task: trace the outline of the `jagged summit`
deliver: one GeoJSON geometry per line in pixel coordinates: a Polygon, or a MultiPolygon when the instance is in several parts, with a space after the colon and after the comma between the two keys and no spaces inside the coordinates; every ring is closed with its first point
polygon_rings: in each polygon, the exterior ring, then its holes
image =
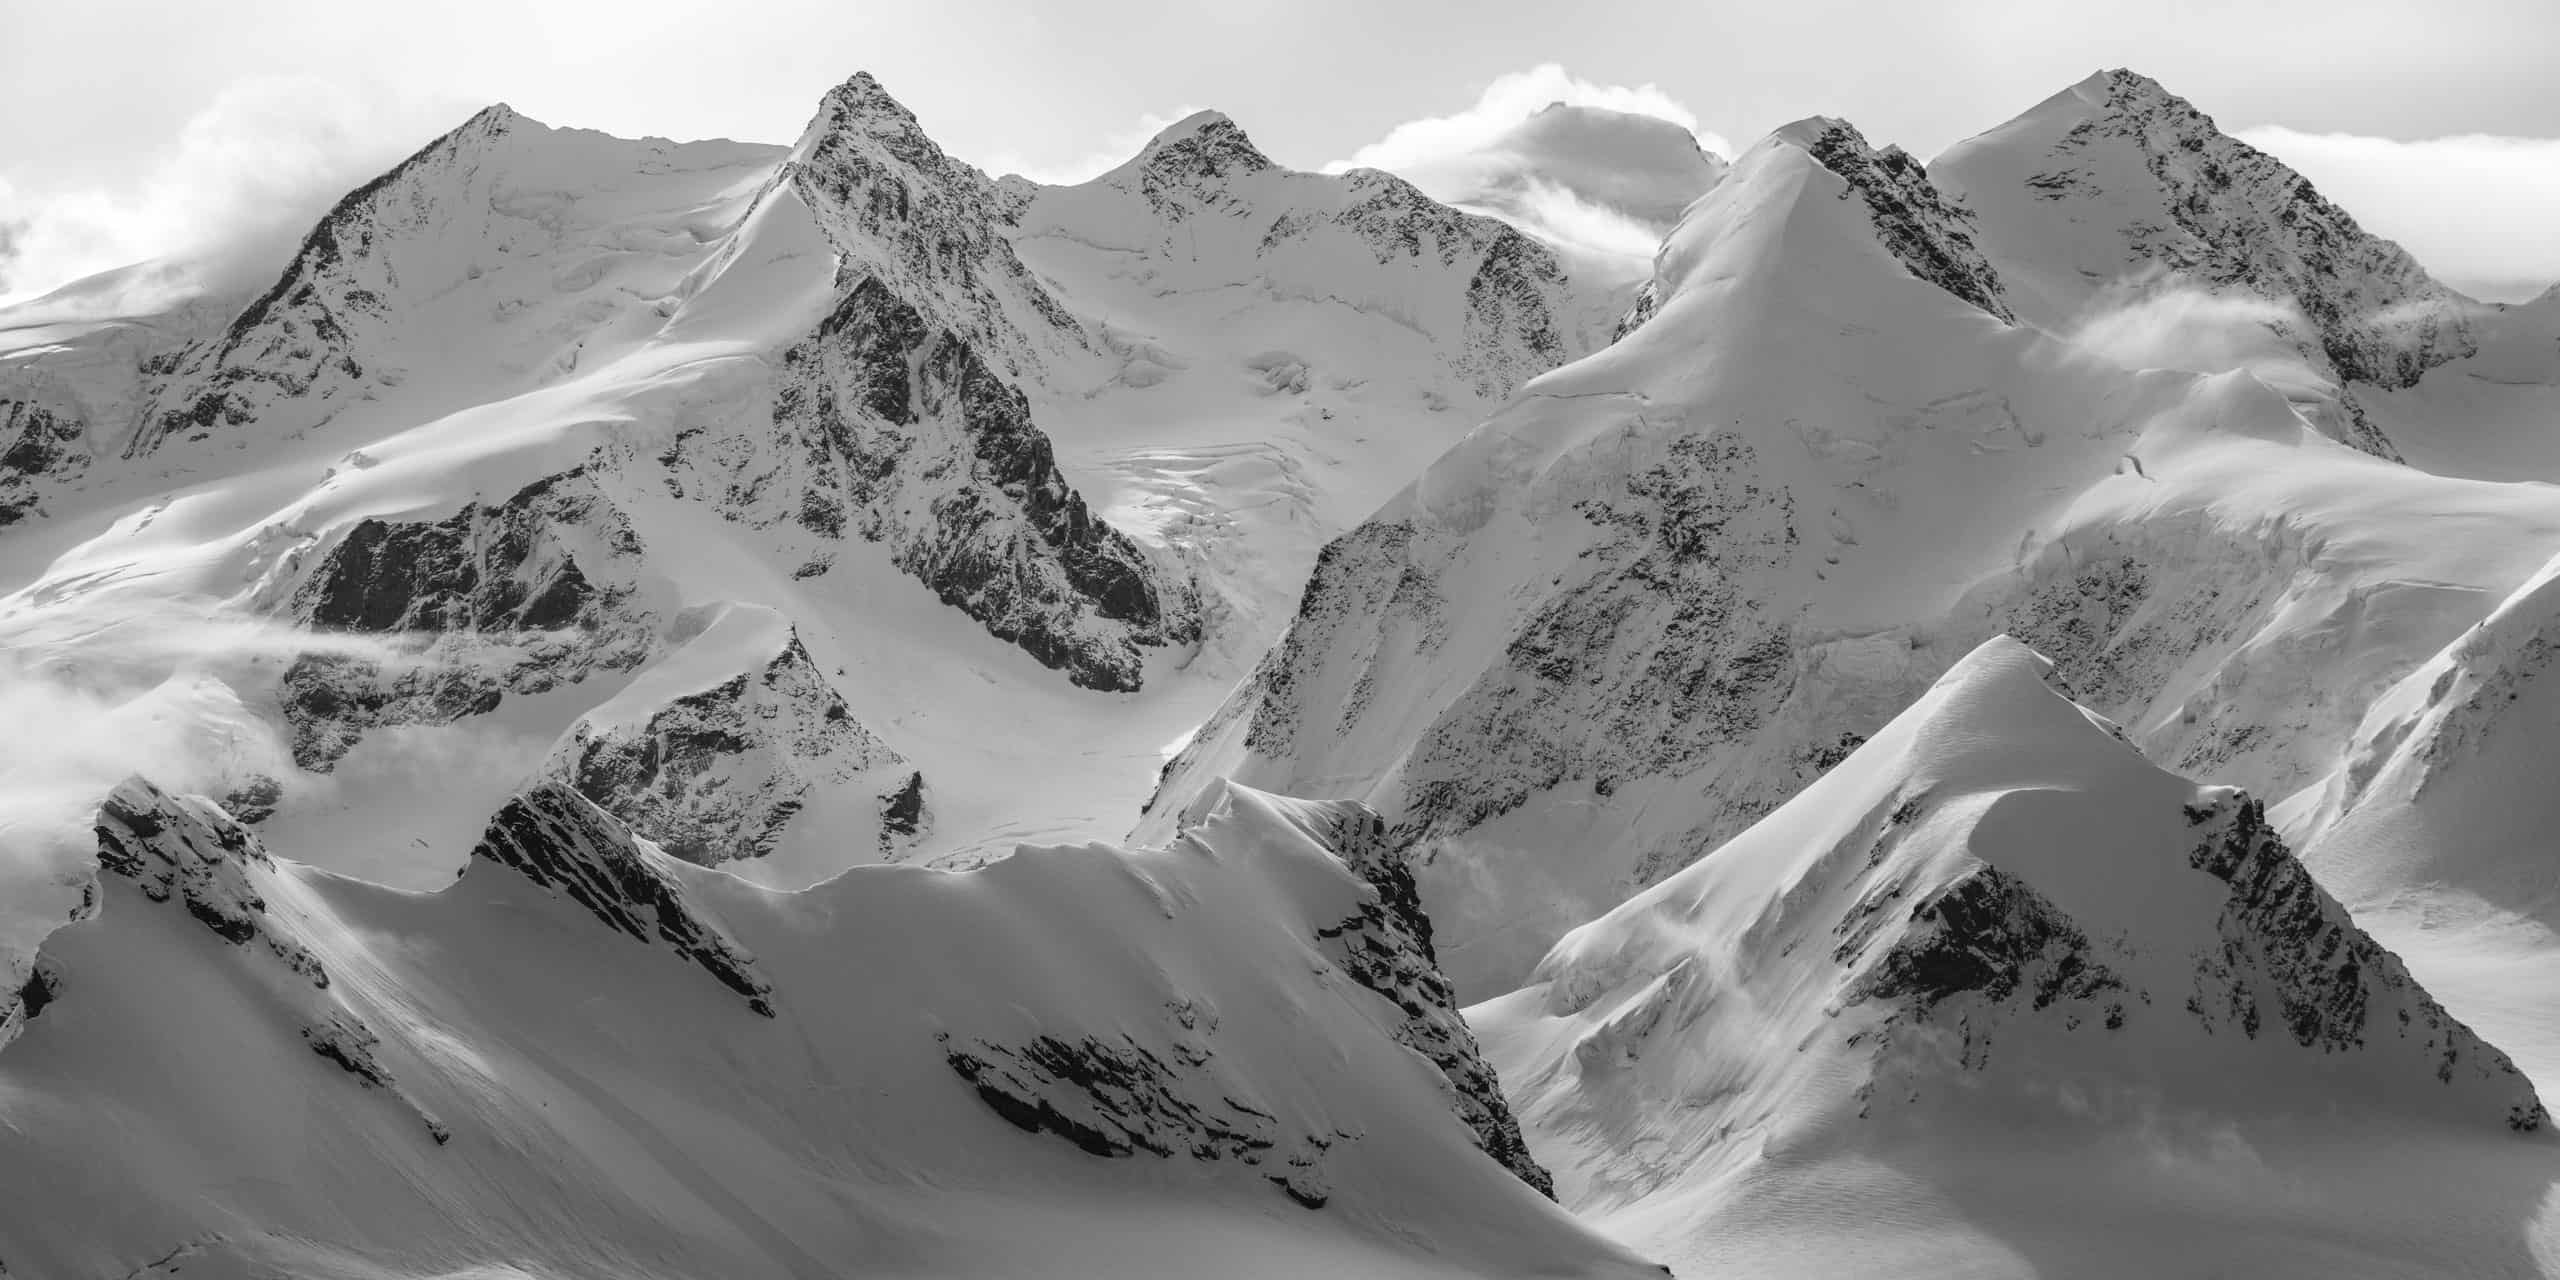
{"type": "Polygon", "coordinates": [[[2007,322],[2016,322],[1999,275],[1976,244],[1970,212],[1944,199],[1924,166],[1897,145],[1876,149],[1853,124],[1835,117],[1815,116],[1783,125],[1770,136],[1773,144],[1799,148],[1847,184],[1866,206],[1879,241],[1915,275],[2007,322]]]}
{"type": "MultiPolygon", "coordinates": [[[[1959,143],[1931,163],[1930,171],[1942,187],[1979,218],[1985,248],[2003,276],[2020,287],[2019,304],[2035,324],[2067,327],[2116,291],[2187,287],[2267,299],[2301,312],[2290,336],[2339,380],[2391,389],[2411,386],[2430,368],[2477,350],[2468,315],[2477,305],[2434,279],[2396,243],[2371,234],[2284,163],[2220,131],[2213,119],[2147,76],[2123,69],[2097,72],[1989,132],[1959,143]]],[[[2388,444],[2367,439],[2358,446],[2389,456],[2388,444]]]]}
{"type": "Polygon", "coordinates": [[[1133,179],[1149,192],[1160,186],[1193,187],[1212,185],[1235,176],[1261,173],[1277,167],[1230,117],[1211,109],[1194,113],[1159,132],[1131,160],[1096,181],[1126,184],[1133,179]]]}
{"type": "Polygon", "coordinates": [[[794,158],[806,161],[828,146],[833,135],[849,130],[884,139],[895,139],[930,150],[930,155],[938,160],[943,154],[921,127],[915,114],[888,92],[870,72],[860,70],[822,96],[817,111],[793,148],[794,158]]]}

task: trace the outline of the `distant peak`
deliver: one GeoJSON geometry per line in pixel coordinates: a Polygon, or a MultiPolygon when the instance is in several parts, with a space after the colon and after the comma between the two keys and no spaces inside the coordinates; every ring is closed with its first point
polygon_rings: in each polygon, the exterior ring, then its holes
{"type": "Polygon", "coordinates": [[[1168,181],[1222,177],[1232,173],[1253,173],[1275,167],[1230,118],[1212,109],[1196,112],[1161,131],[1144,148],[1134,162],[1151,175],[1168,181]]]}

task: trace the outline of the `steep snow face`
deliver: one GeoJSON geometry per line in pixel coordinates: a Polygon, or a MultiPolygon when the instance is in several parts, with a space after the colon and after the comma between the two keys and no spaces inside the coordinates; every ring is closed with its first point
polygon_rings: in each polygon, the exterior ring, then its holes
{"type": "MultiPolygon", "coordinates": [[[[2554,1167],[2544,1110],[2528,1080],[2440,1005],[2307,874],[2240,791],[2199,786],[2148,765],[2111,724],[2047,688],[2043,658],[2006,637],[1986,643],[1805,793],[1697,864],[1562,939],[1520,992],[1474,1010],[1567,1202],[1645,1246],[1716,1269],[1783,1248],[1882,1248],[1906,1230],[1882,1204],[1962,1196],[1977,1269],[2011,1246],[2041,1273],[2130,1274],[2268,1256],[2268,1237],[2309,1235],[2344,1259],[2372,1235],[2413,1230],[2441,1257],[2493,1262],[2519,1251],[2512,1238],[2473,1239],[2435,1219],[2482,1192],[2513,1213],[2520,1177],[2554,1167]],[[2449,1149],[2477,1150],[2483,1169],[2471,1187],[2378,1179],[2354,1200],[2266,1198],[2236,1183],[2218,1203],[2194,1195],[2199,1175],[2329,1184],[2320,1166],[2333,1146],[2407,1139],[2430,1162],[2449,1149]],[[2032,1239],[2036,1217],[2066,1201],[2072,1231],[2032,1239]],[[1817,1202],[1847,1184],[1862,1191],[1858,1207],[1817,1202]],[[2376,1210],[2389,1225],[2327,1234],[2376,1210]],[[2419,1203],[2374,1203],[2381,1182],[2419,1203]],[[1784,1203],[1784,1225],[1754,1219],[1784,1203]]],[[[1937,1273],[1944,1242],[1913,1257],[1915,1273],[1937,1273]]]]}
{"type": "Polygon", "coordinates": [[[1829,767],[1983,638],[2009,630],[2053,651],[2065,678],[2163,760],[2281,796],[2332,767],[2368,701],[2533,573],[2560,509],[2546,489],[2452,481],[2356,456],[2313,429],[2318,412],[2249,374],[2133,373],[2076,344],[2003,319],[2006,284],[1919,169],[1829,121],[1808,121],[1768,139],[1690,211],[1659,259],[1653,314],[1614,346],[1540,380],[1363,526],[1326,549],[1287,636],[1169,769],[1154,821],[1213,775],[1298,794],[1352,794],[1377,806],[1412,857],[1459,990],[1475,997],[1509,988],[1561,932],[1713,850],[1829,767]],[[2441,537],[2447,522],[2484,533],[2457,550],[2441,537]]]}
{"type": "Polygon", "coordinates": [[[1334,848],[1375,821],[1356,809],[1232,791],[1204,805],[1169,849],[1036,849],[968,874],[872,866],[799,893],[777,894],[672,859],[563,786],[529,789],[495,815],[464,876],[432,894],[394,893],[270,858],[211,805],[131,783],[100,816],[101,897],[45,943],[42,1004],[1,1058],[0,1189],[15,1207],[8,1263],[32,1275],[114,1273],[177,1256],[193,1268],[316,1277],[430,1265],[522,1274],[779,1275],[1184,1274],[1211,1264],[1239,1275],[1658,1275],[1580,1228],[1536,1191],[1511,1118],[1399,906],[1334,848]],[[1508,1135],[1512,1169],[1488,1157],[1486,1132],[1508,1135]]]}
{"type": "Polygon", "coordinates": [[[903,855],[929,823],[924,776],[853,715],[788,622],[772,610],[733,605],[677,624],[697,633],[607,701],[578,719],[544,764],[546,775],[567,783],[673,855],[701,865],[725,865],[759,882],[793,889],[825,878],[869,848],[886,861],[903,855]]]}
{"type": "Polygon", "coordinates": [[[2556,694],[2551,672],[2560,651],[2560,564],[2553,564],[2521,586],[2490,615],[2374,701],[2341,767],[2290,802],[2280,816],[2314,868],[2450,1002],[2536,1073],[2560,1072],[2560,1039],[2547,1015],[2549,983],[2560,973],[2560,880],[2547,851],[2555,812],[2541,775],[2549,754],[2556,694]]]}
{"type": "MultiPolygon", "coordinates": [[[[2218,131],[2211,119],[2145,76],[2118,69],[2094,75],[1999,128],[1959,144],[1930,165],[1938,183],[1979,218],[1993,263],[2015,284],[2022,313],[2041,325],[2071,324],[2091,308],[2175,284],[2267,300],[2298,311],[2272,321],[2333,379],[2392,390],[2414,384],[2431,368],[2471,354],[2476,345],[2470,301],[2437,282],[2397,245],[2370,234],[2282,163],[2218,131]]],[[[2368,451],[2389,452],[2379,440],[2366,439],[2368,451]]]]}
{"type": "MultiPolygon", "coordinates": [[[[772,160],[774,149],[726,143],[631,142],[541,125],[495,105],[344,198],[316,225],[276,283],[239,313],[219,338],[188,348],[158,387],[125,449],[129,456],[154,453],[173,441],[288,437],[346,411],[354,402],[434,372],[438,355],[504,368],[531,384],[574,368],[589,338],[621,328],[654,326],[643,301],[663,293],[692,251],[659,217],[703,202],[772,160]],[[627,274],[619,290],[593,291],[567,313],[527,306],[532,290],[587,291],[606,276],[627,274]],[[444,334],[463,339],[459,352],[428,351],[416,338],[440,318],[444,334]],[[537,324],[510,325],[511,312],[525,310],[537,324]],[[494,273],[502,278],[480,288],[460,288],[494,273]]],[[[421,387],[416,402],[448,409],[467,403],[452,392],[486,387],[476,376],[452,388],[421,387]]]]}

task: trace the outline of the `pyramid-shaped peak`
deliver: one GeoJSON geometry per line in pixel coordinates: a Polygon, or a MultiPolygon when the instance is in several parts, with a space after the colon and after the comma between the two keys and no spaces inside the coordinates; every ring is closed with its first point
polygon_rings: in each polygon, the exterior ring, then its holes
{"type": "Polygon", "coordinates": [[[860,112],[885,112],[912,121],[913,114],[884,89],[876,77],[867,71],[858,71],[825,94],[824,103],[860,112]]]}
{"type": "Polygon", "coordinates": [[[914,113],[887,92],[871,73],[857,72],[825,94],[794,150],[805,161],[832,140],[854,133],[895,142],[904,157],[915,160],[926,153],[941,154],[922,129],[914,113]]]}
{"type": "Polygon", "coordinates": [[[1214,110],[1197,111],[1159,132],[1133,161],[1152,176],[1169,180],[1223,177],[1237,172],[1252,173],[1275,167],[1231,118],[1214,110]]]}

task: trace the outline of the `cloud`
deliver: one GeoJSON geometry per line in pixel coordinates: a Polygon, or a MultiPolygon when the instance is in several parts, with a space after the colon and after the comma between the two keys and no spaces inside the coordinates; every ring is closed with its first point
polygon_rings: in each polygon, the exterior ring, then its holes
{"type": "Polygon", "coordinates": [[[251,78],[234,82],[185,123],[176,140],[122,181],[39,189],[0,178],[0,303],[21,300],[102,271],[154,259],[183,261],[203,287],[215,290],[250,288],[280,268],[303,233],[338,197],[468,116],[470,107],[450,101],[398,97],[377,87],[359,90],[313,76],[251,78]]]}
{"type": "Polygon", "coordinates": [[[1349,159],[1326,165],[1328,173],[1362,166],[1383,169],[1408,176],[1479,153],[1500,140],[1503,134],[1551,103],[1600,108],[1670,121],[1698,136],[1701,143],[1718,154],[1731,155],[1730,144],[1715,134],[1700,134],[1695,113],[1651,83],[1635,86],[1602,85],[1575,77],[1558,64],[1550,63],[1498,77],[1487,85],[1472,108],[1449,116],[1421,118],[1398,125],[1382,139],[1358,149],[1349,159]]]}
{"type": "Polygon", "coordinates": [[[1203,109],[1195,106],[1179,106],[1167,114],[1145,113],[1132,126],[1108,136],[1099,146],[1079,157],[1048,165],[1008,151],[997,153],[980,165],[993,175],[1016,174],[1045,185],[1074,185],[1093,179],[1131,159],[1163,130],[1203,109]]]}
{"type": "Polygon", "coordinates": [[[2192,287],[2159,287],[2157,278],[2126,282],[2103,293],[2070,329],[2066,339],[2081,351],[2127,368],[2158,368],[2210,374],[2244,369],[2276,389],[2318,395],[2331,387],[2295,345],[2295,336],[2312,332],[2312,326],[2292,301],[2275,301],[2251,295],[2214,294],[2192,287]]]}
{"type": "Polygon", "coordinates": [[[313,649],[390,660],[390,648],[376,639],[311,634],[212,605],[108,592],[40,605],[28,594],[0,604],[0,723],[14,728],[0,737],[0,989],[14,990],[39,940],[65,920],[94,864],[93,811],[114,784],[138,772],[172,791],[221,795],[255,776],[291,777],[291,754],[270,722],[245,702],[237,690],[257,687],[291,656],[313,649]]]}
{"type": "Polygon", "coordinates": [[[2413,141],[2333,133],[2304,133],[2276,125],[2239,130],[2236,136],[2286,162],[2373,232],[2397,241],[2433,273],[2455,287],[2491,300],[2511,301],[2531,297],[2560,279],[2560,164],[2560,139],[2472,134],[2413,141]]]}
{"type": "Polygon", "coordinates": [[[1553,243],[1575,247],[1611,257],[1650,260],[1661,243],[1662,231],[1609,206],[1582,197],[1566,186],[1530,179],[1518,196],[1512,210],[1533,233],[1553,243]]]}

